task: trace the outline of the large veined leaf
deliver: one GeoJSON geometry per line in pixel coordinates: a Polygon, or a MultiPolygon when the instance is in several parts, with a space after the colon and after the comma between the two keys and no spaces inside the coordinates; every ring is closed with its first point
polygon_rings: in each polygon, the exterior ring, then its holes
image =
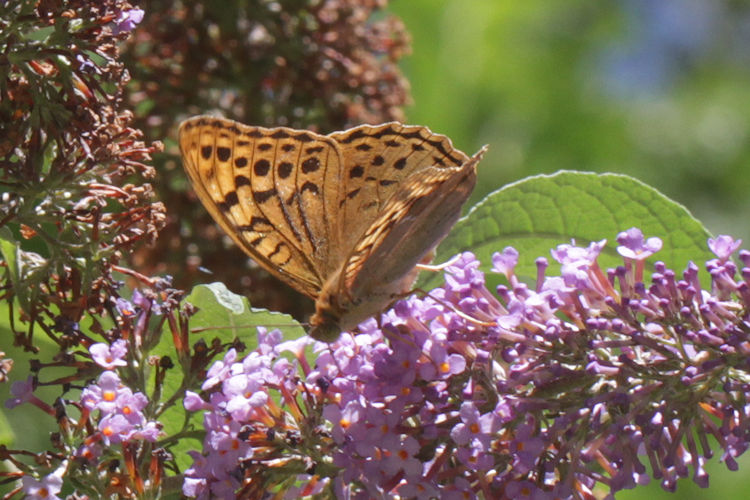
{"type": "MultiPolygon", "coordinates": [[[[536,275],[535,259],[539,256],[550,258],[550,249],[574,239],[579,246],[586,246],[589,242],[606,239],[610,242],[600,257],[600,265],[604,268],[622,265],[622,259],[616,252],[616,237],[618,233],[633,227],[639,227],[646,237],[657,236],[663,240],[664,248],[649,260],[662,260],[675,270],[682,270],[690,259],[699,264],[712,257],[705,244],[710,234],[684,207],[634,178],[618,174],[599,174],[564,171],[556,174],[535,176],[506,186],[489,195],[460,220],[439,247],[434,262],[444,262],[457,253],[469,250],[478,256],[485,272],[491,268],[491,255],[510,245],[520,251],[520,262],[515,272],[523,279],[533,279],[536,275]]],[[[422,273],[420,287],[428,289],[440,284],[442,279],[438,273],[422,273]]]]}

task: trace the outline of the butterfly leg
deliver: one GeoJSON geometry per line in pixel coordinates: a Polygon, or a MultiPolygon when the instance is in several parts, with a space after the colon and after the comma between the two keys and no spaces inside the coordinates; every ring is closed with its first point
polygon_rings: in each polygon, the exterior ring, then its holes
{"type": "Polygon", "coordinates": [[[452,304],[446,302],[432,295],[428,292],[422,289],[416,288],[412,292],[416,293],[420,293],[424,297],[428,297],[447,308],[451,310],[464,319],[476,325],[481,326],[488,327],[497,326],[497,321],[484,321],[469,315],[459,310],[452,304]]]}

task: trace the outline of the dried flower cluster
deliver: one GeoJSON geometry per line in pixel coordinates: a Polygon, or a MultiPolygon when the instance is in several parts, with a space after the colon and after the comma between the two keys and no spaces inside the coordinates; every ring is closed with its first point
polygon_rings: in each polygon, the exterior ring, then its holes
{"type": "Polygon", "coordinates": [[[740,243],[723,236],[709,243],[718,258],[707,263],[712,279],[711,289],[704,289],[697,278],[697,267],[691,264],[681,278],[658,262],[649,286],[643,282],[645,259],[660,249],[662,243],[633,229],[617,237],[625,264],[604,274],[596,262],[605,241],[583,248],[563,244],[551,253],[562,266],[561,276],[545,276],[546,259],[539,259],[539,281],[530,289],[513,276],[518,254],[511,247],[493,257],[494,271],[506,275],[509,285],[488,292],[478,261],[469,253],[458,256],[447,268],[445,285],[426,296],[400,302],[377,323],[373,320],[362,325],[358,336],[345,335],[332,346],[320,346],[312,368],[303,355],[304,341],[282,343],[278,332],[261,333],[259,348],[241,360],[233,350],[209,370],[202,397],[188,392],[186,408],[204,411],[206,434],[203,454],[196,453],[183,492],[199,498],[255,498],[263,491],[286,492],[287,498],[322,492],[338,498],[464,498],[593,499],[596,484],[605,485],[611,494],[658,478],[665,489],[674,490],[678,478],[690,476],[702,486],[708,481],[703,462],[713,454],[709,438],[715,438],[729,469],[750,442],[747,383],[750,336],[745,326],[749,300],[750,252],[739,253],[745,267],[740,276],[729,258],[740,243]],[[285,351],[295,352],[297,361],[280,355],[285,351]]]}
{"type": "Polygon", "coordinates": [[[0,177],[2,192],[0,202],[0,235],[5,272],[3,297],[12,304],[15,297],[23,319],[29,326],[25,334],[16,330],[16,342],[33,350],[32,333],[37,325],[63,348],[83,341],[78,323],[87,311],[100,313],[111,305],[109,298],[118,286],[111,276],[113,266],[138,243],[153,241],[165,218],[163,205],[152,202],[151,185],[125,183],[132,176],[151,178],[155,171],[145,163],[161,144],[147,145],[142,142],[141,132],[131,127],[132,115],[124,106],[123,90],[130,77],[118,57],[118,44],[141,19],[144,12],[121,0],[45,2],[21,0],[0,3],[0,177]]]}
{"type": "Polygon", "coordinates": [[[408,102],[408,84],[396,64],[408,50],[409,40],[402,23],[392,15],[373,21],[373,14],[386,6],[387,0],[368,2],[349,0],[303,0],[292,2],[257,0],[227,3],[188,1],[178,3],[159,0],[148,4],[149,14],[130,42],[125,59],[135,75],[131,98],[138,103],[148,99],[150,106],[145,128],[162,126],[163,136],[173,127],[177,118],[214,110],[234,119],[259,125],[303,128],[313,125],[323,130],[344,128],[365,122],[378,122],[403,119],[402,107],[408,102]]]}

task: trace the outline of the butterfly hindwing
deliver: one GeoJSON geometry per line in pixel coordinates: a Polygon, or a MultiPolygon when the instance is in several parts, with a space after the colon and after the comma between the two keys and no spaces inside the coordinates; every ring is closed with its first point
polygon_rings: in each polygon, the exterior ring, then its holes
{"type": "Polygon", "coordinates": [[[460,167],[430,167],[414,173],[403,182],[396,193],[388,200],[377,219],[362,237],[346,260],[338,284],[340,294],[347,295],[355,303],[365,297],[375,294],[379,288],[395,290],[396,294],[406,292],[411,286],[415,275],[409,274],[428,252],[434,249],[450,230],[460,215],[462,207],[470,195],[476,182],[476,166],[484,153],[484,148],[460,167]]]}
{"type": "Polygon", "coordinates": [[[461,166],[469,159],[466,155],[452,146],[450,139],[445,136],[433,133],[426,127],[405,125],[395,122],[378,125],[364,125],[341,132],[332,133],[327,136],[337,141],[345,162],[343,172],[346,188],[339,203],[341,210],[339,231],[344,254],[348,253],[380,214],[384,206],[405,180],[414,173],[429,168],[444,168],[461,166]]]}

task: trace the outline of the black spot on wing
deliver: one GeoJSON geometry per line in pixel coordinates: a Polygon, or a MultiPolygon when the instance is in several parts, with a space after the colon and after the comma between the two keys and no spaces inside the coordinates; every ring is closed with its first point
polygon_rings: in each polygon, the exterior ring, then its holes
{"type": "Polygon", "coordinates": [[[295,139],[301,142],[311,142],[315,140],[315,138],[304,132],[294,136],[295,139]]]}
{"type": "Polygon", "coordinates": [[[217,147],[216,153],[219,160],[219,161],[224,162],[228,161],[231,156],[231,152],[230,148],[226,147],[217,147]]]}
{"type": "Polygon", "coordinates": [[[278,130],[269,136],[274,139],[280,139],[289,138],[290,134],[287,132],[283,130],[278,130]]]}
{"type": "Polygon", "coordinates": [[[235,191],[231,191],[226,194],[224,201],[218,203],[217,205],[219,209],[225,212],[229,211],[233,206],[239,203],[238,195],[235,191]]]}
{"type": "Polygon", "coordinates": [[[281,179],[288,178],[291,173],[293,169],[293,164],[289,162],[282,162],[278,164],[277,170],[278,174],[281,179]]]}
{"type": "Polygon", "coordinates": [[[310,192],[316,195],[319,193],[319,189],[317,185],[315,183],[311,182],[308,181],[303,184],[301,188],[301,193],[310,192]]]}
{"type": "Polygon", "coordinates": [[[357,166],[352,167],[349,172],[349,177],[352,178],[358,178],[363,176],[364,172],[364,167],[360,165],[355,165],[357,166]]]}
{"type": "Polygon", "coordinates": [[[302,162],[302,172],[306,174],[317,171],[320,166],[320,161],[315,157],[310,157],[302,162]]]}
{"type": "Polygon", "coordinates": [[[253,198],[257,204],[263,204],[271,198],[277,195],[277,192],[275,188],[273,188],[263,191],[253,191],[253,198]]]}
{"type": "Polygon", "coordinates": [[[260,159],[256,161],[253,167],[254,174],[260,177],[263,177],[267,175],[269,171],[271,166],[269,161],[265,159],[260,159]]]}
{"type": "Polygon", "coordinates": [[[351,200],[357,196],[361,189],[357,188],[348,192],[346,195],[346,199],[343,199],[340,201],[339,208],[341,208],[347,200],[351,200]]]}
{"type": "Polygon", "coordinates": [[[252,216],[249,224],[238,226],[239,231],[264,232],[269,232],[274,230],[274,227],[267,218],[259,216],[252,216]]]}

